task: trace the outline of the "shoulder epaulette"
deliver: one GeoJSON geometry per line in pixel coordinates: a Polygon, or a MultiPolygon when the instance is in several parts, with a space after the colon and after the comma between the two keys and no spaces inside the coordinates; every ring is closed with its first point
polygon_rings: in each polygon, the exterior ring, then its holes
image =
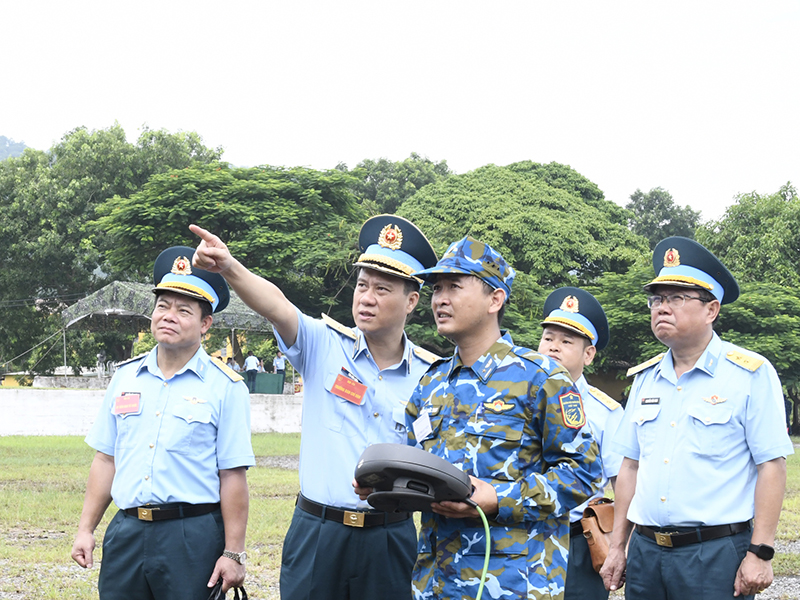
{"type": "Polygon", "coordinates": [[[441,357],[423,348],[419,347],[415,347],[413,351],[414,355],[416,356],[426,363],[431,364],[441,359],[441,357]]]}
{"type": "Polygon", "coordinates": [[[521,357],[534,362],[537,360],[542,358],[542,354],[528,348],[527,351],[521,354],[517,355],[521,357]]]}
{"type": "Polygon", "coordinates": [[[764,362],[765,360],[748,355],[738,351],[731,351],[726,354],[726,358],[735,364],[754,373],[764,362]]]}
{"type": "Polygon", "coordinates": [[[354,340],[357,339],[357,335],[349,328],[333,319],[326,314],[323,313],[321,316],[322,320],[327,326],[344,335],[354,340]]]}
{"type": "Polygon", "coordinates": [[[230,379],[235,382],[240,381],[244,379],[241,375],[226,365],[223,361],[216,357],[210,357],[212,363],[216,366],[230,379]]]}
{"type": "Polygon", "coordinates": [[[589,387],[589,390],[593,397],[594,397],[610,410],[614,410],[622,406],[615,400],[597,387],[589,387]]]}
{"type": "Polygon", "coordinates": [[[630,368],[626,373],[626,377],[629,377],[647,369],[655,365],[662,360],[666,353],[660,353],[652,358],[636,366],[630,368]]]}
{"type": "Polygon", "coordinates": [[[118,368],[142,359],[147,356],[150,352],[146,352],[126,360],[119,363],[117,363],[116,367],[118,368]]]}

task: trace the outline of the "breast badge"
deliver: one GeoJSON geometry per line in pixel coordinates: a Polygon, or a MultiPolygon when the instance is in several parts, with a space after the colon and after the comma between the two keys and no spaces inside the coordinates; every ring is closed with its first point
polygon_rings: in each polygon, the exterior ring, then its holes
{"type": "Polygon", "coordinates": [[[702,398],[704,401],[714,405],[726,402],[728,398],[721,398],[717,395],[716,394],[709,397],[704,397],[702,398]]]}

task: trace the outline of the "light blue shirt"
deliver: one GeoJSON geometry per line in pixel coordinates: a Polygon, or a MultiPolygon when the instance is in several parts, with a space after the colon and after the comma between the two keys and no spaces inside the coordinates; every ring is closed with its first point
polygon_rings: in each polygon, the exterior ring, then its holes
{"type": "Polygon", "coordinates": [[[273,365],[277,371],[284,371],[285,369],[286,358],[284,356],[278,357],[276,356],[273,360],[273,365]]]}
{"type": "Polygon", "coordinates": [[[592,393],[585,376],[581,376],[575,383],[581,395],[588,425],[599,448],[602,465],[602,479],[598,487],[598,491],[587,501],[570,512],[570,522],[574,522],[582,518],[584,510],[592,499],[603,497],[605,489],[610,479],[618,475],[623,457],[612,449],[611,441],[623,417],[624,412],[621,405],[612,410],[592,393]]]}
{"type": "Polygon", "coordinates": [[[143,359],[133,361],[119,368],[110,382],[97,418],[86,438],[86,443],[98,451],[114,456],[116,470],[111,492],[115,504],[122,509],[153,503],[185,502],[194,504],[219,502],[219,470],[253,466],[255,462],[250,439],[250,406],[247,386],[242,381],[234,382],[213,362],[201,347],[183,368],[167,380],[157,366],[157,346],[143,359]],[[114,414],[116,399],[124,395],[139,394],[139,409],[126,414],[114,414]]]}
{"type": "Polygon", "coordinates": [[[624,418],[614,439],[614,448],[624,455],[639,462],[635,493],[628,512],[628,519],[637,524],[651,526],[696,526],[743,522],[754,517],[754,496],[758,464],[794,453],[786,430],[784,401],[780,382],[772,365],[762,357],[723,341],[714,333],[711,341],[693,368],[677,379],[670,351],[659,363],[637,375],[632,386],[624,418]],[[753,371],[733,362],[731,352],[765,362],[753,371]]]}
{"type": "Polygon", "coordinates": [[[302,375],[304,388],[299,474],[302,495],[316,502],[348,509],[370,509],[368,503],[358,499],[351,484],[358,459],[369,444],[381,443],[406,443],[405,407],[415,387],[429,365],[414,354],[414,344],[404,337],[404,352],[400,362],[382,370],[378,368],[370,353],[362,332],[356,328],[351,329],[354,339],[298,311],[298,332],[295,344],[289,348],[275,331],[280,349],[302,375]],[[342,367],[368,387],[362,402],[359,406],[330,392],[338,375],[343,374],[342,367]]]}

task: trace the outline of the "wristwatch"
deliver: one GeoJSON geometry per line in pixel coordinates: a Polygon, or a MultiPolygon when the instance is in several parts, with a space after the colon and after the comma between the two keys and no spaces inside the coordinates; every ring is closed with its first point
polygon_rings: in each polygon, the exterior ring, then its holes
{"type": "Polygon", "coordinates": [[[767,561],[772,560],[774,555],[775,551],[773,547],[765,544],[750,544],[748,551],[754,554],[759,558],[767,561]]]}
{"type": "Polygon", "coordinates": [[[244,566],[247,556],[246,552],[244,551],[240,553],[236,553],[228,550],[224,550],[222,555],[227,558],[231,559],[244,566]]]}

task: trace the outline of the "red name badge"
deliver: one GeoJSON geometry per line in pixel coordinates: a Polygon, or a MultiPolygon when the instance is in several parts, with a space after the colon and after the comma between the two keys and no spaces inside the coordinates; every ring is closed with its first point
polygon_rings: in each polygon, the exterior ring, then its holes
{"type": "Polygon", "coordinates": [[[336,379],[331,390],[333,394],[357,405],[361,405],[367,389],[367,386],[351,379],[339,373],[336,379]]]}
{"type": "Polygon", "coordinates": [[[127,414],[139,412],[140,402],[140,393],[123,393],[122,395],[115,398],[115,402],[113,414],[127,414]]]}

